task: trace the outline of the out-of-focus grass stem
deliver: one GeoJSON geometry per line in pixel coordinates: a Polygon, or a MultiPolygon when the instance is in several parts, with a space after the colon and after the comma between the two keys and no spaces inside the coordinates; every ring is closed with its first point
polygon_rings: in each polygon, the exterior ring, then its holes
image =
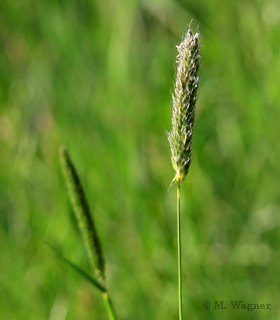
{"type": "Polygon", "coordinates": [[[107,292],[104,292],[103,294],[103,298],[105,305],[105,306],[109,320],[117,320],[112,304],[112,303],[109,297],[107,292]]]}

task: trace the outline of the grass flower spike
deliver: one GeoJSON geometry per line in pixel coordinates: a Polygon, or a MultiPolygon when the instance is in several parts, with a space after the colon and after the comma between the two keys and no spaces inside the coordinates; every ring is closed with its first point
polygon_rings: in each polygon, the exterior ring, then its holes
{"type": "Polygon", "coordinates": [[[180,205],[180,195],[181,183],[185,178],[188,172],[191,160],[191,152],[195,115],[195,108],[197,97],[197,92],[199,79],[198,74],[200,54],[199,50],[200,46],[199,39],[199,32],[193,35],[191,30],[189,29],[181,44],[177,47],[178,51],[175,88],[175,92],[173,96],[172,125],[172,130],[167,134],[171,149],[171,162],[176,173],[171,183],[171,186],[178,181],[177,192],[177,247],[178,251],[177,255],[178,259],[178,291],[179,313],[179,320],[183,320],[183,305],[182,282],[181,234],[180,205]]]}
{"type": "Polygon", "coordinates": [[[77,221],[85,244],[92,269],[104,285],[105,283],[105,263],[102,250],[101,242],[98,235],[94,221],[91,215],[89,206],[86,197],[85,193],[82,186],[76,169],[73,163],[65,146],[61,146],[59,150],[60,154],[60,160],[62,169],[67,185],[70,198],[77,221]]]}
{"type": "Polygon", "coordinates": [[[195,108],[197,97],[197,92],[199,79],[198,75],[200,52],[199,33],[193,35],[191,30],[189,29],[181,44],[177,47],[178,51],[175,88],[175,92],[173,96],[172,129],[168,136],[171,149],[171,159],[173,167],[176,173],[171,185],[178,181],[180,185],[185,178],[188,172],[191,160],[191,152],[195,113],[195,108]]]}
{"type": "Polygon", "coordinates": [[[64,257],[53,248],[60,258],[66,262],[75,270],[102,292],[102,294],[109,320],[116,320],[116,316],[107,290],[105,272],[106,274],[105,263],[101,243],[97,231],[86,197],[84,190],[81,183],[76,169],[65,146],[61,146],[59,150],[61,166],[68,190],[73,209],[77,219],[77,223],[84,241],[87,251],[90,264],[92,269],[93,275],[87,273],[64,257]]]}

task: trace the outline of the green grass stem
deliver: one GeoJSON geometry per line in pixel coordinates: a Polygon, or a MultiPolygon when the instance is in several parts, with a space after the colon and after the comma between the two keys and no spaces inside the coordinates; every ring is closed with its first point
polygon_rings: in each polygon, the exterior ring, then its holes
{"type": "Polygon", "coordinates": [[[183,320],[183,313],[182,294],[182,268],[181,249],[181,229],[180,210],[180,193],[181,185],[179,181],[177,188],[177,237],[178,257],[178,292],[179,312],[179,320],[183,320]]]}
{"type": "Polygon", "coordinates": [[[109,317],[109,320],[117,320],[112,304],[112,303],[109,297],[107,292],[104,292],[102,296],[103,296],[103,298],[104,302],[108,317],[109,317]]]}

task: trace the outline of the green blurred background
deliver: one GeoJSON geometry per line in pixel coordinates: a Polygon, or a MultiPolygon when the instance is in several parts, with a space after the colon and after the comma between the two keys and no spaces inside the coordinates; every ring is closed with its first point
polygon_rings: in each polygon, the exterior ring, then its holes
{"type": "Polygon", "coordinates": [[[100,293],[55,256],[42,240],[47,240],[62,251],[64,255],[88,270],[86,253],[78,231],[58,162],[58,148],[62,143],[67,146],[81,176],[99,231],[107,262],[109,289],[120,320],[142,319],[178,319],[177,292],[176,223],[176,187],[167,191],[174,174],[170,161],[170,152],[165,130],[171,128],[171,93],[173,89],[176,49],[191,19],[193,30],[198,24],[201,34],[201,79],[191,169],[182,189],[184,311],[185,319],[280,319],[279,189],[280,129],[280,2],[275,0],[188,0],[110,0],[1,0],[0,7],[0,319],[19,320],[68,320],[107,319],[100,293]],[[270,310],[232,310],[230,300],[272,305],[270,310]],[[214,301],[225,301],[226,310],[214,310],[214,301]],[[201,304],[207,300],[211,305],[207,311],[201,304]]]}

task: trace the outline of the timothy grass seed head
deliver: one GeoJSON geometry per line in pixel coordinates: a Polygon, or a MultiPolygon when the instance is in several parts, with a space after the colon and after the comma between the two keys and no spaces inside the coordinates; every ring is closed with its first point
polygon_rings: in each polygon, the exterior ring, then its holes
{"type": "Polygon", "coordinates": [[[172,186],[177,181],[180,183],[184,180],[188,172],[191,160],[191,152],[195,115],[195,107],[197,99],[197,94],[199,79],[198,74],[200,55],[200,49],[199,34],[198,32],[193,35],[192,31],[189,29],[180,45],[177,47],[178,53],[176,61],[177,65],[175,83],[175,91],[172,97],[173,101],[172,116],[172,130],[167,134],[171,149],[171,159],[172,165],[176,173],[174,178],[171,183],[172,186]]]}

